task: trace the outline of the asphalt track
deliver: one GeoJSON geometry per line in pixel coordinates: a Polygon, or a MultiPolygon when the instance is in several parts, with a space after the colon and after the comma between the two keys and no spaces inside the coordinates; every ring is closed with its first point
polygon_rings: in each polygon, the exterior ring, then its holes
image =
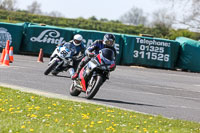
{"type": "MultiPolygon", "coordinates": [[[[92,102],[109,105],[127,109],[130,110],[157,115],[161,115],[169,118],[186,120],[200,122],[200,73],[194,73],[168,70],[147,68],[139,67],[121,66],[117,66],[116,70],[112,72],[109,80],[102,86],[97,94],[93,100],[86,100],[92,102]]],[[[49,93],[65,97],[72,98],[69,93],[69,88],[72,81],[68,76],[68,73],[60,73],[59,76],[54,76],[50,75],[46,76],[43,74],[45,69],[46,69],[49,58],[44,58],[44,63],[37,63],[37,56],[32,56],[14,55],[14,63],[10,63],[9,67],[0,65],[0,85],[7,85],[18,86],[26,88],[30,88],[36,91],[49,93]]],[[[85,100],[84,95],[85,94],[81,94],[78,98],[80,101],[85,100]]]]}

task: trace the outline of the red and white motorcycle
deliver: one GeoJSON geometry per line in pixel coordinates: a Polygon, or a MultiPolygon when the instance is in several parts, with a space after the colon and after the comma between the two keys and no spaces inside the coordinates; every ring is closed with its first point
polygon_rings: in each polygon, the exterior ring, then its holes
{"type": "Polygon", "coordinates": [[[70,89],[70,94],[73,96],[78,96],[81,92],[85,92],[86,93],[86,97],[87,99],[91,99],[95,96],[99,89],[106,80],[110,78],[109,77],[110,71],[114,70],[115,66],[116,66],[115,61],[115,57],[114,53],[111,49],[105,48],[101,50],[100,50],[99,54],[91,59],[81,70],[77,79],[72,82],[70,89]]]}

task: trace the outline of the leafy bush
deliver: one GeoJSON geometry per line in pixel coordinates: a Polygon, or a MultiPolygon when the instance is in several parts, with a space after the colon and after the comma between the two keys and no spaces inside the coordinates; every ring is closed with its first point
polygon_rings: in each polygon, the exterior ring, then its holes
{"type": "Polygon", "coordinates": [[[188,37],[193,39],[198,40],[200,39],[200,34],[198,33],[191,32],[187,30],[178,30],[170,29],[163,27],[159,27],[151,28],[145,27],[142,25],[137,26],[127,25],[123,24],[118,21],[100,21],[89,19],[80,18],[74,19],[65,18],[59,17],[61,18],[47,16],[31,14],[26,12],[27,11],[20,11],[14,12],[12,11],[0,10],[0,20],[6,22],[13,22],[11,23],[20,22],[43,23],[50,25],[62,27],[68,27],[85,29],[92,30],[96,30],[108,32],[113,32],[118,33],[135,35],[144,34],[150,34],[154,36],[154,37],[170,39],[174,39],[179,36],[181,36],[188,37]]]}

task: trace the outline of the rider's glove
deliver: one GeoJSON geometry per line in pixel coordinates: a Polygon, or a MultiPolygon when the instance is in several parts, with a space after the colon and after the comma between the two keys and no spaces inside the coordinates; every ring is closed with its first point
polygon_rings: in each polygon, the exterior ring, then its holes
{"type": "Polygon", "coordinates": [[[57,47],[62,47],[64,45],[62,44],[58,44],[57,47]]]}

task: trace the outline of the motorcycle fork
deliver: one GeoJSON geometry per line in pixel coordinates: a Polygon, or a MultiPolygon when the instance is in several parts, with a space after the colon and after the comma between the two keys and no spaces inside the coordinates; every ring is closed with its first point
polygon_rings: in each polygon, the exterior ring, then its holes
{"type": "Polygon", "coordinates": [[[89,78],[90,76],[90,83],[89,81],[88,85],[91,85],[94,79],[94,77],[98,76],[97,75],[96,71],[93,71],[92,75],[90,74],[89,78]]]}
{"type": "Polygon", "coordinates": [[[89,83],[88,81],[87,84],[87,89],[88,91],[88,86],[90,89],[91,87],[90,88],[89,85],[93,85],[93,83],[94,79],[97,75],[96,71],[93,71],[89,76],[88,74],[88,79],[90,79],[89,83]]]}
{"type": "Polygon", "coordinates": [[[84,86],[81,81],[79,81],[80,87],[83,92],[83,90],[84,86]]]}
{"type": "Polygon", "coordinates": [[[80,80],[78,78],[76,81],[72,81],[74,82],[74,86],[78,88],[78,90],[83,91],[82,89],[82,85],[80,80]]]}
{"type": "Polygon", "coordinates": [[[56,67],[55,70],[60,71],[62,71],[62,66],[64,62],[65,61],[61,61],[56,67]]]}
{"type": "Polygon", "coordinates": [[[85,91],[89,91],[93,88],[92,87],[94,80],[94,76],[92,76],[88,84],[87,85],[87,90],[85,91]]]}

